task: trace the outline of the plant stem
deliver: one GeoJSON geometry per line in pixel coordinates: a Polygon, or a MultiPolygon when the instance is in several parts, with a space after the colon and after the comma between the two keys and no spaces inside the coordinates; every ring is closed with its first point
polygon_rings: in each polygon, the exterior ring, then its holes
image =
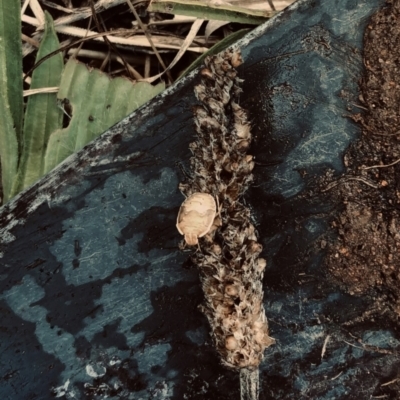
{"type": "Polygon", "coordinates": [[[242,368],[240,371],[240,384],[241,400],[258,400],[259,396],[259,368],[252,370],[246,368],[242,368]]]}

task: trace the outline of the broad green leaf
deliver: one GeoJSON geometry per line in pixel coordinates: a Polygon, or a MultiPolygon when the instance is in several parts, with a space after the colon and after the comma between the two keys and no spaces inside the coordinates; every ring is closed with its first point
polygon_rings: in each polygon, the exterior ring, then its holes
{"type": "Polygon", "coordinates": [[[195,60],[187,69],[183,71],[179,78],[180,79],[196,68],[202,64],[204,59],[209,56],[221,52],[227,48],[247,34],[251,29],[243,29],[233,33],[211,47],[208,51],[204,53],[195,60]]]}
{"type": "Polygon", "coordinates": [[[8,132],[9,135],[16,135],[20,146],[22,135],[23,105],[22,62],[21,25],[20,15],[21,11],[20,2],[13,0],[0,0],[0,74],[1,90],[9,107],[15,132],[8,132]]]}
{"type": "Polygon", "coordinates": [[[9,104],[4,94],[0,90],[0,152],[2,176],[3,196],[3,204],[7,202],[11,197],[12,188],[16,177],[18,161],[18,146],[16,133],[13,126],[13,122],[9,104]]]}
{"type": "MultiPolygon", "coordinates": [[[[14,192],[16,193],[29,186],[41,177],[44,173],[45,167],[44,162],[44,158],[50,134],[56,130],[62,127],[62,120],[63,114],[62,110],[58,107],[56,93],[40,93],[29,97],[26,108],[23,131],[23,144],[21,160],[18,172],[18,177],[14,192]]],[[[59,86],[63,67],[63,57],[59,52],[45,61],[34,70],[31,83],[31,89],[59,86]]],[[[59,43],[50,14],[45,12],[45,32],[37,54],[37,61],[59,48],[59,43]]]]}
{"type": "Polygon", "coordinates": [[[16,177],[19,155],[19,149],[22,133],[23,104],[22,79],[22,59],[20,6],[20,2],[16,1],[0,0],[0,80],[1,84],[0,93],[0,158],[2,179],[3,203],[7,202],[11,196],[12,186],[16,177]]]}
{"type": "Polygon", "coordinates": [[[125,78],[110,79],[107,75],[96,69],[89,71],[85,65],[70,59],[65,67],[58,95],[60,102],[69,102],[72,117],[67,128],[61,129],[53,132],[50,138],[45,158],[45,172],[49,171],[74,152],[79,150],[92,140],[116,123],[159,93],[166,87],[163,83],[154,86],[145,82],[133,83],[125,78]]]}
{"type": "Polygon", "coordinates": [[[148,11],[155,12],[170,13],[168,14],[191,16],[208,20],[221,20],[239,23],[258,25],[264,22],[273,16],[277,12],[271,11],[266,11],[254,10],[245,8],[223,3],[220,5],[212,5],[212,3],[201,0],[153,0],[148,7],[148,11]]]}

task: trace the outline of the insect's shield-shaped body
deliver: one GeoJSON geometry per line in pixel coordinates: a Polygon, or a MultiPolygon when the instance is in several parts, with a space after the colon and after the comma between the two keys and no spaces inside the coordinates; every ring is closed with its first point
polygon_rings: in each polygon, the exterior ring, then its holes
{"type": "Polygon", "coordinates": [[[182,204],[179,211],[176,225],[179,232],[183,235],[186,242],[190,246],[198,244],[198,238],[205,236],[209,231],[213,225],[217,210],[215,199],[210,194],[197,192],[188,197],[182,204]]]}

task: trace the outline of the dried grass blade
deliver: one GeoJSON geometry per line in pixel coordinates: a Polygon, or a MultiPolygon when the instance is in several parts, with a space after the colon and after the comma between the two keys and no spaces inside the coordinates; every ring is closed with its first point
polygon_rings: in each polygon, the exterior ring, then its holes
{"type": "Polygon", "coordinates": [[[29,3],[30,8],[34,15],[41,25],[44,25],[45,21],[45,17],[44,12],[39,3],[37,0],[30,0],[29,3]]]}
{"type": "Polygon", "coordinates": [[[154,12],[160,12],[178,15],[194,16],[203,18],[207,20],[226,20],[232,22],[244,23],[258,25],[264,22],[274,15],[275,11],[261,10],[257,10],[224,4],[216,6],[209,2],[189,0],[154,0],[150,5],[148,10],[154,12]]]}
{"type": "MultiPolygon", "coordinates": [[[[150,44],[145,36],[136,36],[128,38],[113,36],[111,34],[125,34],[131,31],[124,29],[114,31],[99,33],[81,28],[64,26],[56,26],[56,32],[77,37],[84,38],[87,40],[92,39],[99,41],[104,41],[102,36],[107,35],[110,42],[123,45],[145,47],[149,48],[150,44]]],[[[185,41],[178,38],[168,38],[156,36],[152,36],[153,43],[159,48],[173,50],[180,50],[185,41]],[[172,41],[177,44],[167,44],[172,41]]],[[[191,47],[187,50],[194,52],[202,53],[208,50],[206,47],[191,47]]]]}
{"type": "MultiPolygon", "coordinates": [[[[197,34],[204,20],[200,19],[197,19],[192,25],[192,26],[180,49],[171,63],[166,70],[170,70],[180,59],[183,55],[188,49],[190,45],[193,41],[197,34]]],[[[149,78],[143,80],[150,83],[153,82],[159,78],[163,75],[165,71],[164,72],[149,78]]]]}

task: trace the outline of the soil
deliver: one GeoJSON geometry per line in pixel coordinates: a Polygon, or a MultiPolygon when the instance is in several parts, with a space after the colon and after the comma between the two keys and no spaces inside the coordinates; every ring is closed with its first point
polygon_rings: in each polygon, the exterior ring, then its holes
{"type": "Polygon", "coordinates": [[[375,299],[374,313],[386,314],[394,320],[400,321],[400,154],[400,26],[400,0],[388,0],[385,6],[372,16],[364,36],[364,57],[365,73],[361,82],[360,102],[364,112],[351,117],[362,125],[362,134],[360,139],[352,145],[345,156],[346,174],[337,181],[333,181],[325,188],[342,203],[342,212],[331,224],[338,234],[338,239],[330,245],[327,258],[328,268],[335,280],[351,294],[357,295],[372,294],[375,299]]]}

